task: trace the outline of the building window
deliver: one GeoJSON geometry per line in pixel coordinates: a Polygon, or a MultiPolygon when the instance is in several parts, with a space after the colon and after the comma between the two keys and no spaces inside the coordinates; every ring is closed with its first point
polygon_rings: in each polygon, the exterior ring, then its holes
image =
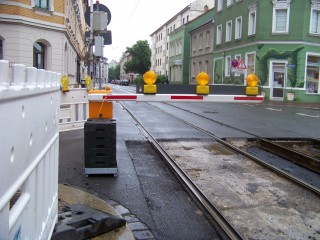
{"type": "Polygon", "coordinates": [[[248,35],[251,36],[249,35],[254,35],[256,32],[256,11],[257,5],[255,4],[250,6],[249,7],[249,14],[248,31],[248,35]]]}
{"type": "MultiPolygon", "coordinates": [[[[238,62],[239,63],[241,59],[241,54],[236,54],[234,60],[235,58],[238,62]]],[[[240,73],[239,72],[235,72],[234,75],[235,76],[240,76],[240,73]]]]}
{"type": "Polygon", "coordinates": [[[235,26],[235,39],[240,39],[242,36],[242,17],[238,17],[237,19],[236,17],[235,26]]]}
{"type": "Polygon", "coordinates": [[[200,60],[199,65],[199,73],[202,72],[202,62],[200,60]]]}
{"type": "Polygon", "coordinates": [[[196,41],[197,39],[195,35],[193,38],[192,47],[193,47],[193,51],[196,51],[196,41]]]}
{"type": "Polygon", "coordinates": [[[189,22],[189,15],[187,15],[187,22],[189,22]]]}
{"type": "Polygon", "coordinates": [[[205,72],[208,73],[209,67],[209,62],[207,59],[205,62],[205,72]]]}
{"type": "Polygon", "coordinates": [[[45,57],[45,47],[42,43],[36,42],[33,46],[33,67],[35,67],[39,69],[44,69],[45,67],[45,61],[44,63],[45,57]]]}
{"type": "Polygon", "coordinates": [[[247,71],[247,75],[252,74],[250,73],[255,73],[255,54],[254,52],[252,53],[247,53],[246,56],[246,61],[247,71]]]}
{"type": "Polygon", "coordinates": [[[203,34],[200,34],[199,39],[199,49],[202,49],[203,47],[203,34]]]}
{"type": "Polygon", "coordinates": [[[307,59],[306,78],[306,92],[309,93],[314,93],[318,94],[320,86],[319,81],[320,60],[320,55],[313,55],[309,54],[308,56],[307,54],[307,59]]]}
{"type": "Polygon", "coordinates": [[[231,57],[229,56],[228,55],[225,59],[225,76],[230,76],[231,66],[231,57]]]}
{"type": "Polygon", "coordinates": [[[226,24],[226,42],[230,42],[231,41],[232,31],[232,21],[228,21],[226,24]]]}
{"type": "Polygon", "coordinates": [[[50,0],[34,0],[35,7],[37,8],[50,9],[50,0]]]}
{"type": "Polygon", "coordinates": [[[197,76],[196,75],[196,65],[194,61],[193,63],[193,77],[197,76]]]}
{"type": "Polygon", "coordinates": [[[223,7],[223,0],[216,0],[218,1],[217,4],[218,2],[217,7],[217,11],[221,11],[223,7]]]}
{"type": "Polygon", "coordinates": [[[217,27],[216,43],[217,45],[221,44],[222,40],[222,25],[220,25],[218,26],[217,27]]]}
{"type": "Polygon", "coordinates": [[[310,26],[310,33],[313,34],[320,34],[320,1],[312,1],[311,9],[310,26]]]}
{"type": "Polygon", "coordinates": [[[289,28],[290,8],[290,4],[291,0],[274,0],[273,3],[273,33],[287,33],[289,32],[289,28]]]}
{"type": "Polygon", "coordinates": [[[210,46],[210,31],[207,31],[206,34],[206,48],[209,48],[210,46]]]}
{"type": "Polygon", "coordinates": [[[183,26],[185,23],[185,18],[183,18],[183,26]]]}
{"type": "Polygon", "coordinates": [[[227,0],[227,7],[228,7],[233,4],[233,0],[227,0]]]}
{"type": "Polygon", "coordinates": [[[0,39],[0,60],[3,59],[3,41],[4,40],[0,39]]]}

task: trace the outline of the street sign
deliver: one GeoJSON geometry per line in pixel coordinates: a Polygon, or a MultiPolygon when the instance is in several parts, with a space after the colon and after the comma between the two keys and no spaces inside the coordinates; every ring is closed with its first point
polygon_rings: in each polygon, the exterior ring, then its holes
{"type": "MultiPolygon", "coordinates": [[[[105,5],[101,4],[99,4],[99,11],[102,11],[107,13],[107,17],[108,21],[107,25],[109,25],[111,21],[111,13],[109,9],[105,5]]],[[[90,6],[88,6],[85,13],[85,20],[88,25],[91,26],[90,23],[90,6]]],[[[97,4],[93,4],[93,11],[97,11],[97,4]]]]}
{"type": "Polygon", "coordinates": [[[287,67],[294,68],[297,66],[294,64],[287,64],[287,67]]]}
{"type": "Polygon", "coordinates": [[[241,59],[238,64],[237,69],[242,70],[246,70],[247,68],[243,60],[244,59],[241,59]]]}
{"type": "Polygon", "coordinates": [[[239,63],[237,59],[233,59],[231,63],[233,68],[238,68],[236,67],[240,64],[239,63]]]}

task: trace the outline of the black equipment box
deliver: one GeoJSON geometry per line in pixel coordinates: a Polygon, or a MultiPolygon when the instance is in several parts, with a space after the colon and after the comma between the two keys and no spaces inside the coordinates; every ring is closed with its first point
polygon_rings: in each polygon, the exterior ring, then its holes
{"type": "Polygon", "coordinates": [[[84,123],[84,144],[85,166],[85,175],[96,174],[112,174],[117,175],[116,145],[116,119],[90,118],[84,123]]]}

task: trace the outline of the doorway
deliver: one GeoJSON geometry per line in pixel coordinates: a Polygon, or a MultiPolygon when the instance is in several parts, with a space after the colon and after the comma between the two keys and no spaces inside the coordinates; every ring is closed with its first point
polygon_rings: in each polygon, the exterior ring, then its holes
{"type": "Polygon", "coordinates": [[[274,100],[278,100],[283,101],[284,97],[284,91],[286,83],[286,62],[271,62],[271,75],[270,73],[271,81],[271,91],[270,98],[274,100]]]}

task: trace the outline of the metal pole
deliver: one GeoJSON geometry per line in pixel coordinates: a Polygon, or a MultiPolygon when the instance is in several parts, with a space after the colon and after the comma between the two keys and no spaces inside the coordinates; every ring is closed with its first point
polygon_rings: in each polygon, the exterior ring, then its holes
{"type": "Polygon", "coordinates": [[[93,73],[93,62],[94,62],[93,55],[93,44],[92,46],[93,38],[93,0],[90,0],[90,49],[89,47],[90,54],[92,57],[92,61],[90,62],[89,63],[89,69],[91,78],[94,78],[94,75],[90,73],[93,73]]]}

